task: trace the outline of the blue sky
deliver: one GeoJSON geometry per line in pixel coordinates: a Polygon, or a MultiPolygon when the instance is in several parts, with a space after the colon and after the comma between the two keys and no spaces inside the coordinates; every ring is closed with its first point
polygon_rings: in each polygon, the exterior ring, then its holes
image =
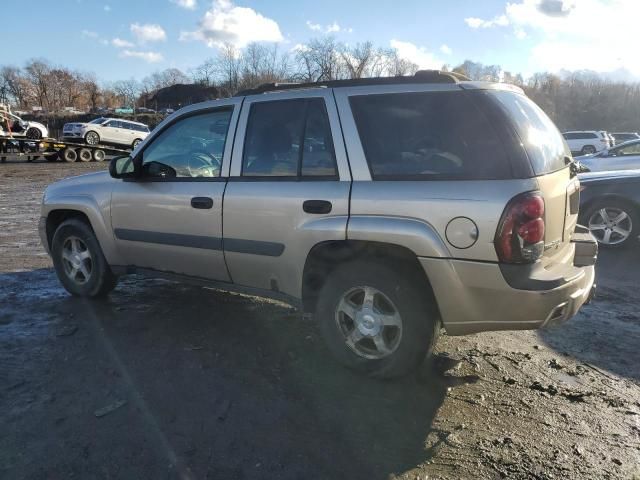
{"type": "Polygon", "coordinates": [[[640,9],[640,0],[404,0],[400,1],[322,0],[255,1],[251,0],[32,0],[28,3],[31,13],[26,12],[24,2],[3,2],[3,27],[0,31],[1,64],[21,65],[32,57],[46,58],[53,63],[96,74],[103,82],[133,77],[140,79],[156,70],[175,66],[185,71],[213,55],[224,40],[241,48],[251,41],[276,42],[286,51],[315,37],[330,34],[340,41],[351,44],[371,39],[377,46],[397,48],[400,54],[426,68],[437,68],[443,64],[455,65],[466,59],[502,65],[504,69],[529,75],[536,71],[591,69],[604,73],[623,69],[640,79],[640,61],[637,54],[636,23],[640,9]]]}

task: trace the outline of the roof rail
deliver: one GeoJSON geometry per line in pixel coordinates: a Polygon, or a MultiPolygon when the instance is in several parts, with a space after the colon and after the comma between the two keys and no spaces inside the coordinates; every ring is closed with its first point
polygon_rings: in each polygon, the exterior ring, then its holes
{"type": "Polygon", "coordinates": [[[379,77],[325,81],[319,82],[297,83],[266,83],[254,88],[244,90],[237,92],[234,96],[243,96],[259,94],[269,92],[296,89],[321,88],[334,88],[356,86],[383,85],[420,83],[458,83],[461,81],[471,81],[468,77],[456,72],[446,72],[438,70],[420,70],[411,76],[379,77]]]}

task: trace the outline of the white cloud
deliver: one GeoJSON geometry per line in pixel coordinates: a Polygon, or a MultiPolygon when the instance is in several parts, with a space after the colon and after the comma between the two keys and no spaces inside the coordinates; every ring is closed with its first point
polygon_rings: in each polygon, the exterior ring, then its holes
{"type": "Polygon", "coordinates": [[[446,55],[451,55],[453,52],[451,48],[448,45],[444,44],[440,46],[440,52],[446,55]]]}
{"type": "Polygon", "coordinates": [[[118,48],[131,48],[135,46],[132,42],[118,38],[113,38],[111,42],[112,45],[118,48]]]}
{"type": "Polygon", "coordinates": [[[82,29],[81,34],[83,37],[96,39],[100,36],[99,35],[97,32],[88,30],[83,30],[82,29]]]}
{"type": "Polygon", "coordinates": [[[491,20],[475,19],[464,19],[466,23],[473,28],[510,27],[516,39],[527,38],[532,44],[527,63],[533,71],[546,70],[550,71],[588,69],[600,72],[610,72],[624,68],[640,78],[640,57],[637,53],[637,20],[640,16],[640,2],[636,0],[555,0],[519,0],[506,3],[504,13],[491,20]],[[495,23],[495,19],[506,17],[506,22],[495,23]]]}
{"type": "Polygon", "coordinates": [[[418,65],[422,69],[440,69],[445,62],[439,59],[432,53],[423,47],[420,47],[412,43],[393,39],[390,42],[390,46],[396,50],[401,58],[408,60],[418,65]]]}
{"type": "Polygon", "coordinates": [[[307,27],[311,30],[328,34],[335,33],[343,32],[348,33],[353,33],[353,28],[346,28],[341,26],[335,21],[332,23],[324,26],[320,24],[312,22],[308,20],[306,22],[307,27]]]}
{"type": "Polygon", "coordinates": [[[475,17],[464,18],[465,23],[470,27],[475,29],[482,28],[490,28],[496,26],[505,26],[509,24],[509,21],[506,15],[499,15],[490,20],[485,20],[475,17]]]}
{"type": "Polygon", "coordinates": [[[111,10],[111,9],[110,5],[106,4],[105,6],[104,4],[103,10],[106,12],[110,12],[111,10]]]}
{"type": "Polygon", "coordinates": [[[151,51],[138,51],[126,49],[121,52],[120,57],[138,58],[148,63],[154,63],[161,62],[164,58],[160,53],[151,51]]]}
{"type": "Polygon", "coordinates": [[[169,0],[173,3],[183,8],[193,10],[197,8],[197,0],[169,0]]]}
{"type": "Polygon", "coordinates": [[[315,23],[312,22],[308,20],[306,22],[307,27],[312,30],[315,31],[322,31],[323,29],[322,25],[315,23]]]}
{"type": "Polygon", "coordinates": [[[164,29],[159,25],[155,24],[143,24],[135,23],[130,25],[130,29],[132,33],[137,39],[139,43],[155,42],[160,41],[166,41],[166,33],[164,29]]]}
{"type": "Polygon", "coordinates": [[[180,35],[180,40],[201,40],[210,47],[221,47],[227,43],[241,49],[251,42],[280,42],[284,39],[277,22],[264,16],[251,8],[235,6],[230,0],[215,0],[212,7],[205,14],[201,21],[198,29],[194,31],[183,31],[180,35]]]}

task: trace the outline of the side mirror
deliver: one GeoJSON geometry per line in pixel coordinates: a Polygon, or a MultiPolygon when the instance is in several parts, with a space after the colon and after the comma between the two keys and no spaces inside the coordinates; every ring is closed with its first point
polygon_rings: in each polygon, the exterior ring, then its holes
{"type": "Polygon", "coordinates": [[[110,175],[114,178],[119,179],[127,178],[131,178],[136,176],[135,166],[133,160],[130,156],[118,156],[120,157],[115,157],[110,161],[109,170],[110,175]]]}

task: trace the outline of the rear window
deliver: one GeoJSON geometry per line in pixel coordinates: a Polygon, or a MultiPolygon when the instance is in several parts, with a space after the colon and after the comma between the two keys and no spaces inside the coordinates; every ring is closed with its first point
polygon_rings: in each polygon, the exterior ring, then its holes
{"type": "Polygon", "coordinates": [[[544,112],[532,101],[523,95],[506,91],[491,91],[490,94],[497,99],[510,118],[526,150],[536,176],[559,170],[566,167],[565,157],[570,157],[570,153],[562,136],[554,124],[544,112]]]}
{"type": "Polygon", "coordinates": [[[350,104],[364,151],[373,179],[410,179],[414,178],[435,179],[500,179],[512,177],[509,161],[496,133],[487,119],[465,93],[459,92],[429,92],[367,95],[350,97],[350,104]]]}

